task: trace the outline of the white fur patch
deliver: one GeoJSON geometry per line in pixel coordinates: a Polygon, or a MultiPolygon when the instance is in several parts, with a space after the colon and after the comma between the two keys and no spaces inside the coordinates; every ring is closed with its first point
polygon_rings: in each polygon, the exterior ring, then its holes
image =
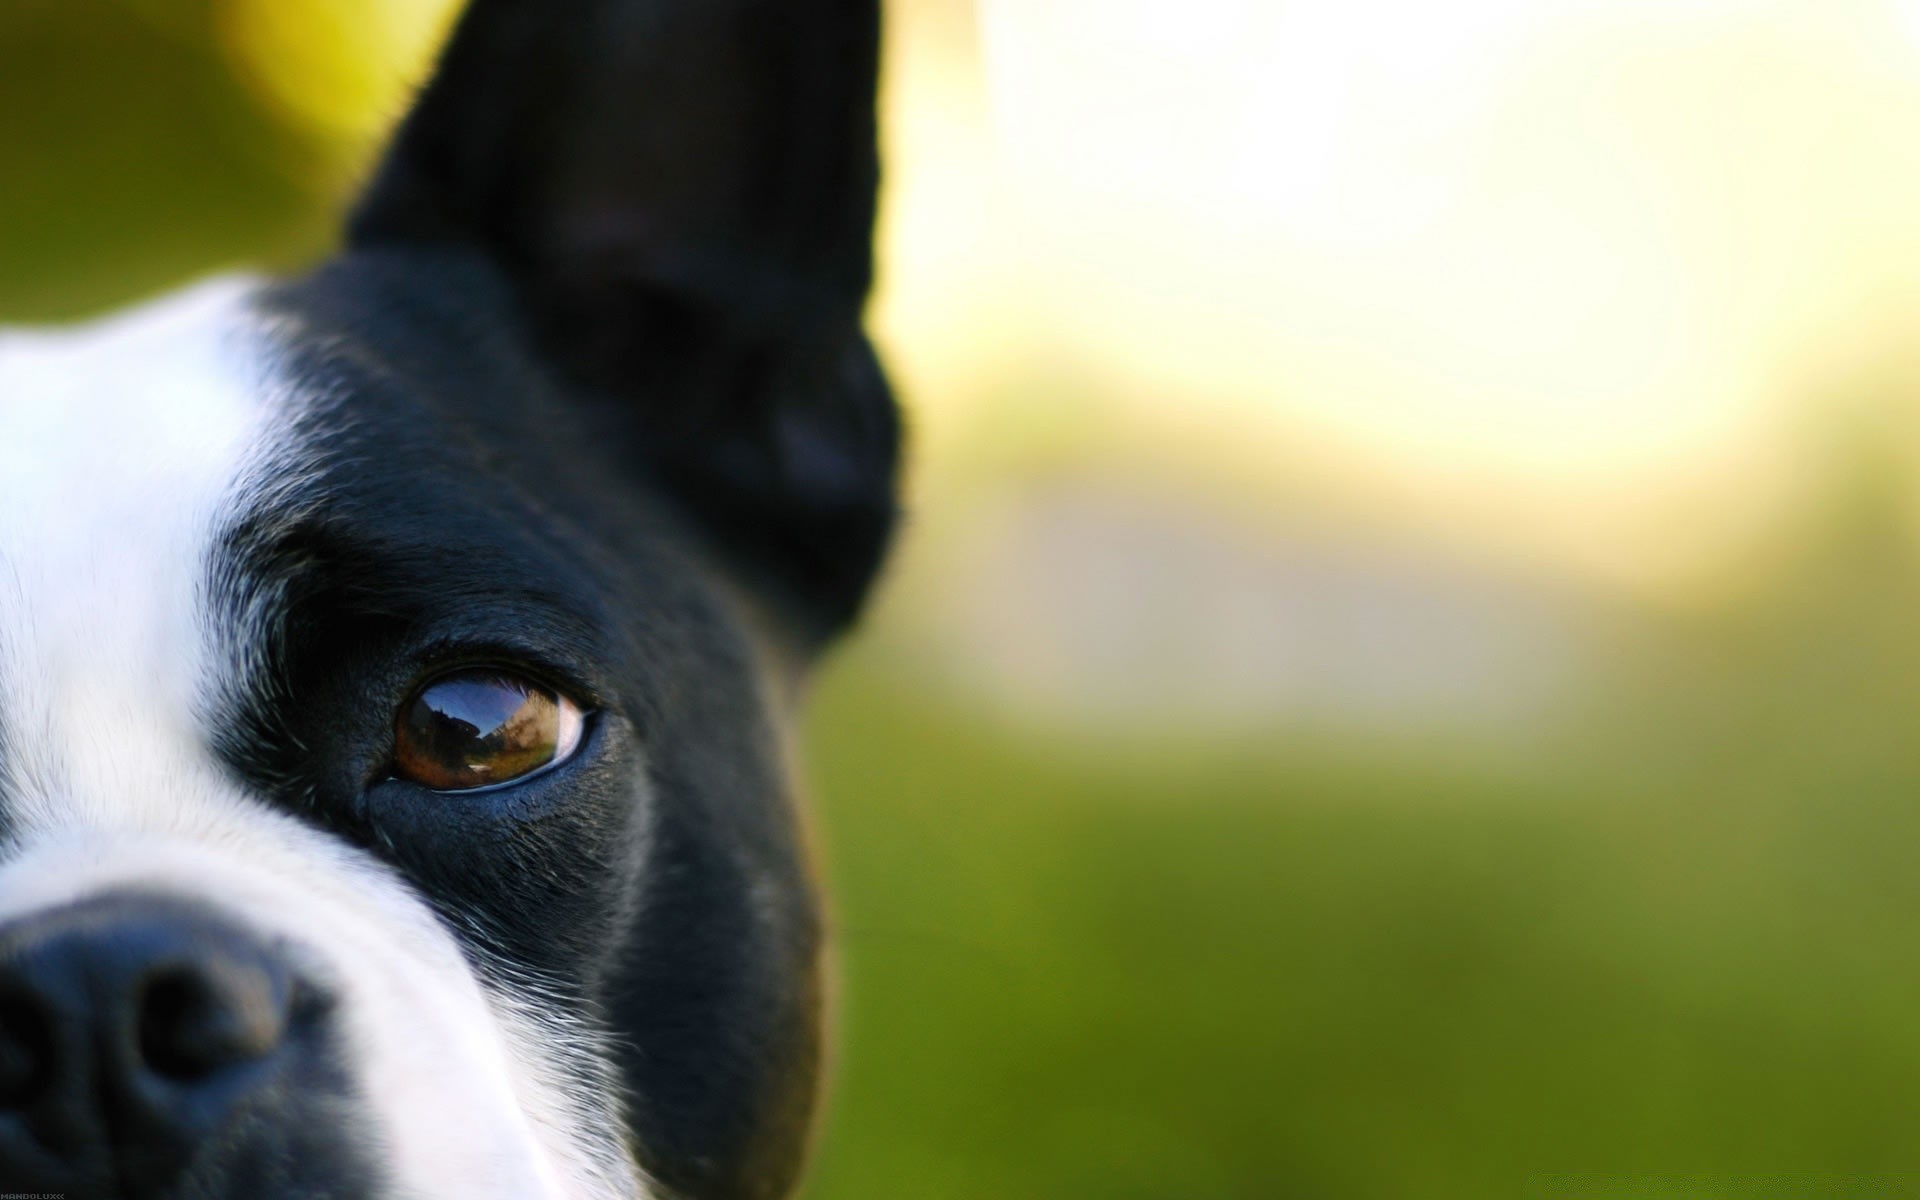
{"type": "Polygon", "coordinates": [[[82,330],[0,334],[0,811],[11,840],[0,856],[0,922],[124,885],[151,888],[213,902],[304,956],[306,968],[338,991],[355,1073],[385,1143],[375,1151],[405,1197],[597,1200],[638,1197],[637,1172],[609,1129],[605,1097],[573,1095],[555,1046],[581,1038],[531,996],[490,993],[472,972],[454,938],[397,874],[367,855],[245,795],[214,760],[202,715],[209,680],[221,667],[203,604],[212,542],[247,504],[266,494],[299,448],[285,444],[295,399],[277,373],[266,322],[250,310],[251,282],[225,279],[82,330]]]}

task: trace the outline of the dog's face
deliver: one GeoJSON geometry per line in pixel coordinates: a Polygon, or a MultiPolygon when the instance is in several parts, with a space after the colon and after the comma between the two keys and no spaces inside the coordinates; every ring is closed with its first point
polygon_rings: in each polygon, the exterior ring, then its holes
{"type": "Polygon", "coordinates": [[[897,422],[860,324],[873,205],[875,0],[477,0],[351,221],[346,250],[307,278],[214,282],[77,331],[0,332],[0,1187],[81,1197],[765,1197],[790,1189],[808,1134],[820,1055],[820,922],[784,759],[788,706],[811,658],[858,609],[891,527],[897,422]]]}

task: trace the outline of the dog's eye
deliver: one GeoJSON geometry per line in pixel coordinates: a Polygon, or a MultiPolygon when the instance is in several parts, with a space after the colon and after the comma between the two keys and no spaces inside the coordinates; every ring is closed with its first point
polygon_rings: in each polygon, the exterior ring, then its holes
{"type": "Polygon", "coordinates": [[[437,791],[463,791],[512,781],[569,758],[579,744],[584,722],[580,708],[561,694],[513,674],[487,670],[467,670],[437,677],[421,687],[402,707],[396,718],[394,760],[397,774],[437,791]]]}

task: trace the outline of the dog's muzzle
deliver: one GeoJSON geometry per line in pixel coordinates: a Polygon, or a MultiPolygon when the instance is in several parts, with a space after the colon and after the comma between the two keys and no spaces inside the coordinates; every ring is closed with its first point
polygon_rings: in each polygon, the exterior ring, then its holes
{"type": "Polygon", "coordinates": [[[365,1170],[353,1161],[348,1088],[336,1054],[331,997],[303,974],[283,950],[192,901],[116,891],[0,926],[0,1158],[10,1170],[0,1187],[78,1196],[246,1196],[363,1193],[365,1170]]]}

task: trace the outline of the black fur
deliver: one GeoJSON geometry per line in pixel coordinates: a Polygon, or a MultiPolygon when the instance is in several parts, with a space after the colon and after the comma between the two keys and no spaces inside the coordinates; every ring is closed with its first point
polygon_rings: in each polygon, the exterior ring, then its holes
{"type": "MultiPolygon", "coordinates": [[[[894,526],[899,419],[861,319],[872,270],[879,0],[473,0],[440,66],[376,172],[333,261],[260,295],[275,361],[278,473],[238,482],[200,597],[217,690],[195,716],[244,791],[386,862],[435,908],[484,983],[603,1041],[557,1038],[545,1050],[609,1119],[579,1140],[628,1146],[646,1177],[686,1200],[774,1200],[795,1188],[813,1123],[821,1055],[823,922],[785,753],[798,677],[863,604],[894,526]],[[473,793],[436,793],[395,773],[393,718],[420,684],[441,671],[479,664],[526,674],[567,695],[588,714],[580,751],[554,769],[473,793]]],[[[113,1140],[108,1087],[54,1107],[49,1087],[81,1087],[78,1068],[27,1097],[86,1135],[47,1137],[19,1112],[0,1112],[1,1182],[83,1195],[384,1197],[391,1187],[348,1045],[332,1027],[286,1051],[294,1086],[261,1091],[258,1111],[181,1132],[166,1151],[204,1164],[144,1173],[113,1140]]],[[[25,923],[0,935],[0,967],[63,981],[48,944],[76,956],[115,944],[34,941],[25,923]]],[[[86,1060],[47,1053],[0,1013],[0,1078],[86,1060]]],[[[150,991],[130,969],[98,1010],[131,1029],[150,991]]],[[[169,921],[119,904],[113,920],[169,921]]]]}
{"type": "Polygon", "coordinates": [[[235,688],[212,725],[232,731],[221,752],[255,789],[393,863],[441,912],[483,970],[511,989],[537,979],[545,1002],[602,1023],[615,1037],[634,1141],[650,1174],[692,1197],[783,1196],[796,1175],[811,1120],[818,1055],[820,923],[779,749],[782,714],[766,700],[786,687],[761,652],[756,602],[712,564],[700,531],[630,478],[622,414],[581,400],[551,377],[514,320],[507,291],[483,262],[385,251],[351,255],[276,293],[270,303],[301,332],[286,347],[302,392],[323,397],[298,428],[301,484],[230,532],[215,582],[233,624],[268,613],[267,679],[242,670],[258,641],[233,644],[235,688]],[[416,683],[463,662],[504,664],[545,678],[595,711],[581,752],[564,768],[494,792],[451,798],[391,777],[392,716],[416,683]]]}
{"type": "Polygon", "coordinates": [[[269,645],[235,642],[233,687],[214,721],[233,769],[293,811],[385,858],[414,882],[465,940],[478,969],[609,1030],[633,1144],[650,1175],[690,1198],[777,1197],[793,1187],[812,1121],[820,1048],[820,918],[781,752],[789,674],[854,617],[893,525],[898,426],[890,394],[859,323],[871,272],[877,0],[477,0],[353,218],[344,256],[270,296],[300,393],[315,398],[295,434],[299,484],[231,531],[212,586],[239,628],[266,631],[269,645]],[[425,675],[467,662],[503,663],[544,677],[597,712],[575,761],[526,783],[469,797],[440,796],[390,776],[391,714],[425,675]]]}
{"type": "Polygon", "coordinates": [[[878,566],[893,520],[899,427],[889,391],[859,323],[872,272],[871,237],[878,174],[874,113],[879,31],[878,0],[475,0],[349,224],[352,247],[441,245],[476,250],[502,269],[546,358],[581,390],[626,401],[639,434],[628,461],[684,507],[819,635],[849,621],[878,566]]]}

